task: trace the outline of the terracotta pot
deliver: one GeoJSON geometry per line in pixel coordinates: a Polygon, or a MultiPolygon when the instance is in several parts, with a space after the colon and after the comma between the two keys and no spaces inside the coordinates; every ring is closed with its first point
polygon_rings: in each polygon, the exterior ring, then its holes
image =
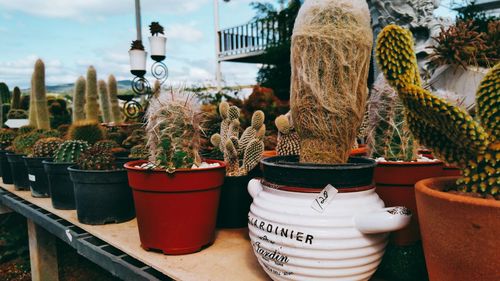
{"type": "Polygon", "coordinates": [[[435,281],[500,281],[500,268],[498,264],[500,257],[500,201],[474,198],[440,191],[453,186],[458,177],[446,177],[427,179],[416,183],[416,197],[419,214],[421,231],[425,256],[430,280],[435,281]]]}
{"type": "Polygon", "coordinates": [[[132,188],[141,245],[146,250],[154,249],[159,250],[166,254],[186,254],[196,252],[213,242],[215,238],[215,229],[220,192],[220,188],[223,184],[225,175],[225,166],[224,162],[213,160],[205,160],[209,163],[219,163],[221,166],[198,169],[178,169],[173,173],[168,173],[164,170],[159,169],[153,170],[148,170],[136,167],[148,161],[142,160],[125,163],[129,180],[129,184],[132,188]]]}
{"type": "Polygon", "coordinates": [[[276,150],[267,150],[262,153],[262,158],[266,158],[276,156],[277,154],[276,150]]]}
{"type": "Polygon", "coordinates": [[[438,161],[436,162],[379,162],[375,169],[374,175],[374,179],[376,186],[376,191],[384,202],[386,206],[404,206],[412,210],[413,216],[410,224],[405,228],[391,234],[391,242],[399,246],[405,246],[410,245],[420,240],[420,236],[418,224],[418,217],[416,205],[414,187],[416,182],[423,179],[434,177],[442,176],[443,170],[443,162],[438,161]]]}
{"type": "Polygon", "coordinates": [[[368,150],[366,146],[362,147],[361,147],[354,149],[352,149],[350,155],[352,157],[359,156],[357,157],[367,156],[368,154],[368,150]]]}

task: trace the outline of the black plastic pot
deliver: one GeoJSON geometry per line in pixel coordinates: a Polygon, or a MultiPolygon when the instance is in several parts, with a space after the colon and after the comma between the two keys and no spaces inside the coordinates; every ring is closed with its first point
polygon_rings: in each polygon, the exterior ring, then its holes
{"type": "Polygon", "coordinates": [[[139,158],[121,157],[116,157],[115,159],[116,167],[120,169],[122,169],[124,168],[124,164],[131,161],[142,160],[139,158]]]}
{"type": "Polygon", "coordinates": [[[49,188],[51,196],[52,206],[56,209],[71,210],[75,209],[75,202],[73,182],[71,181],[68,169],[66,169],[70,166],[75,164],[73,163],[56,163],[51,160],[47,161],[43,161],[44,168],[48,178],[49,188]]]}
{"type": "Polygon", "coordinates": [[[29,190],[30,188],[27,168],[22,157],[26,155],[24,155],[11,153],[7,153],[7,158],[11,168],[11,172],[14,185],[16,190],[29,190]]]}
{"type": "Polygon", "coordinates": [[[301,188],[322,189],[327,185],[330,184],[336,188],[357,188],[372,185],[374,169],[376,162],[368,158],[354,157],[349,158],[349,162],[345,164],[333,164],[327,165],[323,164],[299,163],[299,156],[277,156],[266,158],[261,161],[264,180],[275,185],[301,188]]]}
{"type": "Polygon", "coordinates": [[[37,197],[42,198],[50,197],[50,194],[47,175],[44,169],[43,161],[51,160],[51,158],[39,157],[33,158],[35,157],[23,157],[26,166],[28,171],[28,174],[30,189],[33,197],[37,197]]]}
{"type": "Polygon", "coordinates": [[[4,184],[13,184],[13,180],[11,170],[11,168],[7,158],[6,153],[8,153],[8,151],[4,150],[0,150],[0,168],[2,176],[2,180],[4,184]]]}
{"type": "Polygon", "coordinates": [[[109,223],[118,223],[130,220],[134,218],[135,214],[132,191],[128,184],[127,170],[100,171],[84,170],[77,169],[77,166],[71,166],[68,169],[75,188],[75,194],[77,217],[80,222],[85,224],[98,225],[109,223]]]}

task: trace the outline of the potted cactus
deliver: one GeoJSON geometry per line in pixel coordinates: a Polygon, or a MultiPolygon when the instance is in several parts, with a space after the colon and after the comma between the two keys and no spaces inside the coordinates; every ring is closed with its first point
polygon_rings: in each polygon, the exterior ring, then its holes
{"type": "Polygon", "coordinates": [[[133,190],[134,201],[141,243],[142,248],[159,250],[166,254],[185,254],[195,252],[212,243],[215,237],[215,228],[220,192],[220,188],[223,184],[225,172],[225,165],[223,161],[209,160],[202,164],[199,154],[200,130],[200,115],[195,110],[189,99],[178,99],[162,95],[158,97],[153,97],[148,108],[146,129],[147,141],[151,162],[140,160],[126,163],[125,167],[128,171],[129,183],[133,190]]]}
{"type": "Polygon", "coordinates": [[[264,122],[265,116],[263,112],[259,110],[254,112],[251,121],[251,126],[245,129],[241,137],[239,136],[240,126],[239,118],[240,112],[239,108],[235,106],[231,106],[226,102],[221,102],[219,106],[219,112],[222,119],[220,133],[211,136],[211,142],[214,147],[222,152],[226,166],[226,176],[221,191],[217,221],[217,227],[224,228],[237,228],[246,227],[248,219],[248,215],[251,199],[246,187],[249,181],[258,174],[258,170],[256,168],[264,151],[264,145],[263,138],[265,134],[265,127],[264,122]]]}
{"type": "Polygon", "coordinates": [[[25,157],[23,156],[26,167],[28,171],[28,176],[30,188],[33,197],[49,197],[50,194],[47,175],[44,170],[43,161],[50,160],[53,158],[55,152],[63,141],[61,138],[55,137],[49,137],[37,140],[33,146],[32,153],[25,157]]]}
{"type": "Polygon", "coordinates": [[[500,63],[493,67],[483,79],[476,94],[477,120],[473,118],[464,110],[451,104],[420,87],[414,78],[418,74],[411,32],[398,26],[390,25],[383,30],[378,40],[377,58],[386,78],[397,91],[398,95],[406,109],[405,113],[410,129],[417,140],[447,162],[460,168],[462,173],[461,177],[435,178],[423,180],[416,184],[416,198],[425,257],[430,279],[443,281],[452,280],[497,280],[500,275],[500,270],[494,261],[498,254],[498,237],[500,233],[500,226],[497,219],[500,215],[499,189],[500,191],[500,146],[498,141],[500,136],[497,114],[500,98],[500,63]],[[480,239],[470,239],[462,242],[464,237],[480,237],[480,239]]]}
{"type": "Polygon", "coordinates": [[[80,155],[75,165],[68,168],[71,179],[74,185],[75,199],[78,220],[83,224],[99,225],[109,223],[118,223],[127,221],[135,217],[131,188],[129,188],[126,169],[118,168],[117,169],[111,146],[99,142],[80,155]]]}
{"type": "Polygon", "coordinates": [[[17,134],[17,132],[13,130],[9,129],[2,128],[0,131],[0,168],[3,184],[13,184],[12,175],[10,165],[7,159],[6,154],[8,152],[7,148],[11,145],[17,134]]]}
{"type": "Polygon", "coordinates": [[[146,72],[146,67],[147,53],[144,49],[144,47],[141,40],[134,40],[131,45],[131,49],[129,51],[130,66],[131,72],[133,75],[143,77],[146,72]]]}
{"type": "Polygon", "coordinates": [[[163,26],[160,25],[159,22],[152,22],[149,26],[150,31],[151,35],[149,38],[151,49],[151,58],[156,61],[161,61],[165,58],[166,50],[166,44],[167,38],[164,36],[160,36],[160,34],[164,35],[164,30],[163,26]]]}
{"type": "Polygon", "coordinates": [[[321,1],[305,1],[298,14],[293,31],[291,56],[292,74],[290,107],[293,123],[300,141],[300,156],[279,156],[262,159],[263,179],[252,179],[247,187],[254,200],[250,209],[248,227],[253,250],[259,262],[273,280],[369,280],[378,267],[387,242],[387,232],[400,229],[408,224],[411,216],[405,208],[384,208],[384,203],[375,192],[373,182],[374,160],[349,156],[365,111],[368,75],[372,42],[372,33],[368,8],[366,1],[325,0],[321,1]]]}
{"type": "Polygon", "coordinates": [[[89,144],[85,141],[79,140],[67,140],[62,143],[54,153],[54,158],[51,160],[43,161],[45,171],[47,173],[52,205],[55,209],[59,209],[70,210],[75,209],[74,188],[69,175],[68,167],[74,165],[81,154],[89,148],[89,144]]]}

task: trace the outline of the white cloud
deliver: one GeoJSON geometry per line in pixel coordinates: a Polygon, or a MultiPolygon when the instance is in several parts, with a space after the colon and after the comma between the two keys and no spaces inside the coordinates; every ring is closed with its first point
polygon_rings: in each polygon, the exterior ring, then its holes
{"type": "Polygon", "coordinates": [[[197,28],[196,28],[194,22],[189,24],[172,24],[166,28],[166,36],[171,39],[175,39],[190,43],[200,42],[203,38],[203,32],[197,28]]]}
{"type": "MultiPolygon", "coordinates": [[[[19,11],[33,15],[54,18],[64,18],[82,20],[100,18],[111,15],[117,15],[129,12],[133,13],[135,8],[134,1],[114,0],[46,0],[42,1],[38,0],[0,0],[0,6],[9,11],[19,11]]],[[[142,11],[154,11],[157,13],[188,13],[198,9],[210,0],[144,0],[140,2],[142,11]]]]}

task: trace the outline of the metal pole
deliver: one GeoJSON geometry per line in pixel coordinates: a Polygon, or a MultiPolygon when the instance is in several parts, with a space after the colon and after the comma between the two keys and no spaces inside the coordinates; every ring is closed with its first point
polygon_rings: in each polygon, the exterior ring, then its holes
{"type": "Polygon", "coordinates": [[[142,41],[142,37],[141,22],[140,2],[140,1],[141,0],[135,0],[135,5],[136,21],[137,39],[142,41]]]}
{"type": "Polygon", "coordinates": [[[218,1],[220,0],[214,0],[214,20],[215,42],[215,52],[216,58],[215,56],[216,62],[216,77],[217,89],[219,92],[222,88],[221,81],[222,80],[221,75],[221,63],[219,59],[220,48],[219,27],[219,8],[218,1]]]}

